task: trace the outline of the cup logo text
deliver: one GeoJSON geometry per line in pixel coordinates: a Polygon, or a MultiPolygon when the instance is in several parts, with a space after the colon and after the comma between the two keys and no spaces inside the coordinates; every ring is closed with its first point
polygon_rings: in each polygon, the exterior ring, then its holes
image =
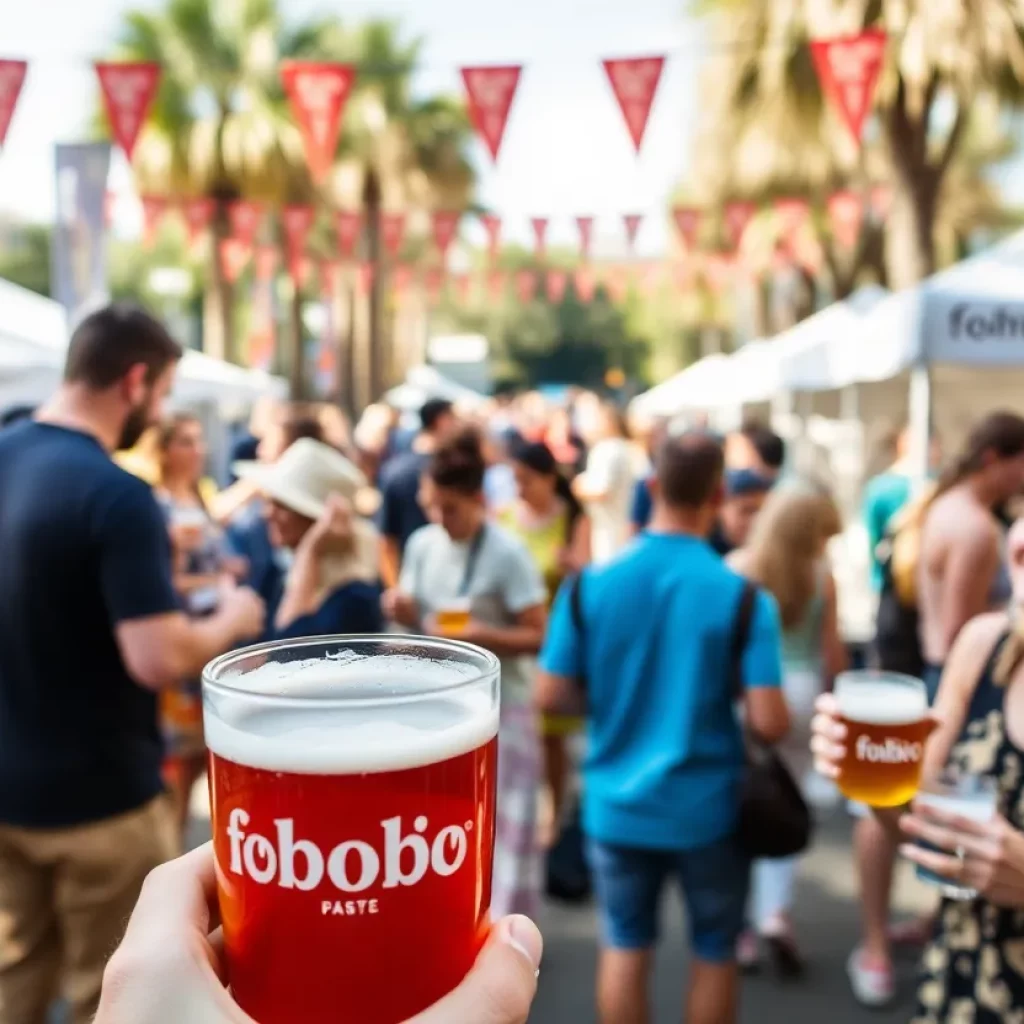
{"type": "Polygon", "coordinates": [[[879,743],[872,742],[867,735],[861,734],[856,741],[855,750],[857,760],[873,763],[892,764],[917,763],[921,758],[924,745],[920,742],[908,742],[889,736],[879,743]]]}
{"type": "Polygon", "coordinates": [[[326,876],[335,889],[344,893],[364,893],[379,882],[384,890],[417,885],[431,872],[442,877],[453,876],[465,863],[468,853],[467,833],[473,825],[444,827],[430,841],[426,835],[430,824],[426,816],[415,817],[412,833],[403,834],[402,818],[395,817],[381,821],[383,853],[379,847],[359,839],[345,840],[326,852],[311,840],[295,838],[294,818],[274,820],[276,835],[274,841],[258,833],[244,831],[250,820],[249,814],[241,808],[231,810],[226,831],[230,841],[230,871],[262,885],[276,884],[282,888],[310,891],[319,887],[326,876]]]}

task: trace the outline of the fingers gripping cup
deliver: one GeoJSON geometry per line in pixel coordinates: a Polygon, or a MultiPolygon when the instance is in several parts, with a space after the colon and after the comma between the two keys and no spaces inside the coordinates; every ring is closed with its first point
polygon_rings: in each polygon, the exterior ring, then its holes
{"type": "Polygon", "coordinates": [[[498,661],[487,652],[457,642],[397,637],[340,637],[261,645],[213,661],[204,674],[204,705],[219,891],[230,984],[238,1004],[261,1024],[333,1024],[342,1019],[367,1024],[401,1024],[458,985],[473,963],[488,934],[494,826],[499,683],[498,661]]]}
{"type": "Polygon", "coordinates": [[[925,742],[932,729],[925,687],[923,681],[907,676],[884,672],[851,672],[842,674],[836,679],[835,693],[841,718],[847,728],[846,752],[840,767],[838,785],[843,794],[852,800],[878,807],[902,806],[911,799],[919,788],[925,742]]]}

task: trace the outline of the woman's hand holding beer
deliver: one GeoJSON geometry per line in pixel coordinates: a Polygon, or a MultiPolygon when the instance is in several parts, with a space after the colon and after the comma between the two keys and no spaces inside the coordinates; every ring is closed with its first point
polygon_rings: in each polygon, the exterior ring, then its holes
{"type": "MultiPolygon", "coordinates": [[[[217,889],[212,845],[208,845],[154,871],[146,882],[122,944],[107,966],[97,1024],[257,1024],[234,1003],[225,987],[217,922],[217,889]]],[[[525,1024],[534,997],[543,944],[537,928],[526,918],[510,917],[495,925],[491,940],[465,981],[449,995],[407,1024],[525,1024]]]]}
{"type": "Polygon", "coordinates": [[[841,764],[846,752],[845,742],[848,731],[847,726],[841,721],[838,702],[834,694],[826,693],[818,697],[815,706],[816,714],[812,721],[812,732],[811,749],[815,758],[815,768],[818,773],[827,778],[834,780],[839,778],[841,771],[841,764]]]}
{"type": "Polygon", "coordinates": [[[907,859],[960,886],[975,890],[996,906],[1019,909],[1024,909],[1024,835],[1000,816],[984,821],[971,820],[924,801],[915,801],[911,813],[901,817],[900,826],[905,835],[932,845],[937,850],[929,850],[913,843],[902,845],[901,852],[907,859]]]}

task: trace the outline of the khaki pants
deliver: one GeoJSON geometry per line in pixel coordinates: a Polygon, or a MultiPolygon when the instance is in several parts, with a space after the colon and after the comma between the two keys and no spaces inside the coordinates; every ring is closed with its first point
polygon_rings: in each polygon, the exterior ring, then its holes
{"type": "Polygon", "coordinates": [[[59,830],[41,830],[0,826],[0,1024],[45,1024],[49,1005],[61,993],[70,1003],[73,1024],[90,1024],[97,1009],[105,964],[121,939],[148,872],[176,854],[177,839],[173,813],[167,798],[162,796],[136,811],[95,824],[59,830]]]}

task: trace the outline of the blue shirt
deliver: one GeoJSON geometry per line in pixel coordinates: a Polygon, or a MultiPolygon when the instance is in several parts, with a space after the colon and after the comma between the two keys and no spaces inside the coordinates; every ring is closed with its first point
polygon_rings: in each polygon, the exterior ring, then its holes
{"type": "Polygon", "coordinates": [[[910,500],[912,483],[910,477],[903,473],[886,472],[870,480],[866,486],[863,504],[863,515],[869,540],[873,586],[880,592],[883,582],[883,570],[879,555],[879,548],[894,517],[910,500]]]}
{"type": "Polygon", "coordinates": [[[57,829],[92,823],[137,809],[162,792],[161,767],[164,748],[157,725],[157,696],[136,683],[123,663],[114,632],[119,623],[176,611],[179,606],[173,587],[170,545],[162,513],[148,485],[116,466],[95,438],[80,431],[26,421],[0,432],[0,780],[0,824],[57,829]]]}
{"type": "MultiPolygon", "coordinates": [[[[540,664],[556,676],[585,679],[588,699],[588,751],[584,769],[584,829],[593,839],[612,844],[663,850],[697,849],[726,837],[736,828],[739,788],[744,766],[744,747],[733,698],[732,643],[743,582],[705,542],[688,536],[647,533],[614,561],[583,573],[581,599],[584,638],[580,638],[573,623],[568,582],[556,600],[540,664]]],[[[775,601],[761,590],[757,596],[741,666],[747,688],[781,686],[781,628],[775,601]]]]}

